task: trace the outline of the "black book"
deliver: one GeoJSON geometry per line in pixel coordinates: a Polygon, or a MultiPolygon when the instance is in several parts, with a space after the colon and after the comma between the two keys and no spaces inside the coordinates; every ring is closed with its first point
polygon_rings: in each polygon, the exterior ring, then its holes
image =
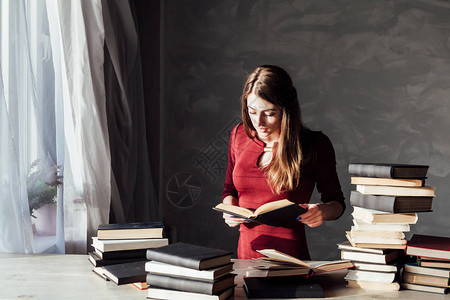
{"type": "Polygon", "coordinates": [[[285,226],[287,227],[291,224],[297,222],[297,217],[307,211],[305,209],[297,204],[286,199],[276,201],[269,202],[262,205],[255,210],[252,210],[238,206],[221,203],[212,208],[215,210],[226,213],[243,218],[255,223],[264,224],[276,227],[281,226],[285,226]]]}
{"type": "Polygon", "coordinates": [[[144,260],[146,259],[146,255],[147,249],[122,250],[120,251],[103,252],[98,249],[94,248],[95,253],[100,259],[111,260],[120,259],[141,258],[139,259],[144,260]]]}
{"type": "Polygon", "coordinates": [[[118,264],[125,263],[141,261],[146,261],[146,259],[141,257],[139,258],[131,258],[111,259],[102,259],[94,252],[89,252],[89,260],[95,268],[96,267],[100,267],[108,265],[118,264]]]}
{"type": "Polygon", "coordinates": [[[146,281],[149,286],[155,287],[168,288],[188,292],[198,293],[211,295],[215,295],[229,288],[234,286],[234,278],[237,274],[229,274],[221,277],[211,282],[208,282],[178,277],[174,277],[157,274],[148,273],[146,277],[146,281]]]}
{"type": "Polygon", "coordinates": [[[232,252],[220,249],[218,249],[180,242],[157,248],[147,249],[147,260],[153,260],[165,263],[189,268],[199,270],[203,270],[227,264],[231,262],[231,256],[232,252]]]}
{"type": "Polygon", "coordinates": [[[137,262],[126,263],[103,266],[104,275],[114,282],[119,285],[137,282],[142,282],[146,281],[146,277],[147,273],[145,270],[145,261],[139,261],[137,262]]]}
{"type": "Polygon", "coordinates": [[[353,176],[373,177],[388,178],[406,178],[404,179],[413,178],[426,178],[427,173],[429,166],[425,165],[399,164],[391,163],[350,163],[348,169],[349,174],[353,176]]]}
{"type": "Polygon", "coordinates": [[[431,211],[432,205],[433,197],[411,196],[395,196],[379,195],[363,194],[357,191],[351,191],[350,198],[350,202],[352,206],[356,206],[364,208],[388,212],[391,213],[401,213],[420,212],[424,212],[431,211]]]}
{"type": "Polygon", "coordinates": [[[100,239],[129,239],[152,238],[164,238],[164,226],[162,222],[137,222],[135,223],[127,223],[105,224],[99,224],[97,232],[97,237],[100,239]]]}
{"type": "Polygon", "coordinates": [[[244,290],[248,298],[320,298],[324,297],[324,292],[322,287],[315,281],[311,278],[299,277],[295,276],[293,277],[244,277],[244,290]]]}

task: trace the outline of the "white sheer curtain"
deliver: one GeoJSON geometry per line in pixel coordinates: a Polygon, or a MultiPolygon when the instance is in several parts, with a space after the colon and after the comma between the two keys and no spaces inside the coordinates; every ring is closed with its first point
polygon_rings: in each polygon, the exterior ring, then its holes
{"type": "MultiPolygon", "coordinates": [[[[1,5],[0,40],[0,143],[0,252],[30,252],[85,253],[98,224],[108,222],[111,188],[110,180],[111,164],[106,116],[103,65],[104,32],[101,1],[93,0],[68,1],[62,0],[38,0],[34,1],[14,0],[0,0],[1,5]],[[26,185],[30,167],[37,158],[38,162],[37,168],[55,170],[56,166],[61,166],[59,171],[63,178],[63,185],[58,188],[56,221],[56,230],[41,236],[33,228],[34,218],[30,217],[29,198],[30,188],[26,185]]],[[[50,220],[52,214],[47,212],[36,219],[50,220]]]]}

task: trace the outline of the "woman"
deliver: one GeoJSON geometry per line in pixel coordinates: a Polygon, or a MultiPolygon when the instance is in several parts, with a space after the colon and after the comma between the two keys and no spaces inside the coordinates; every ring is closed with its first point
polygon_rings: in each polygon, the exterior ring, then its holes
{"type": "Polygon", "coordinates": [[[247,259],[263,256],[255,250],[272,248],[302,259],[311,259],[306,242],[304,224],[313,227],[320,226],[324,220],[333,220],[339,218],[345,209],[344,198],[336,171],[335,153],[330,140],[323,133],[309,130],[302,125],[301,116],[296,90],[289,75],[281,67],[265,65],[254,70],[247,79],[241,99],[242,105],[242,123],[236,126],[231,132],[228,156],[228,164],[222,197],[224,203],[254,209],[268,202],[283,199],[287,199],[298,204],[308,210],[298,217],[299,221],[289,228],[260,225],[224,213],[223,218],[230,227],[240,226],[240,234],[238,246],[238,258],[247,259]],[[321,196],[321,204],[308,204],[315,184],[321,196]]]}

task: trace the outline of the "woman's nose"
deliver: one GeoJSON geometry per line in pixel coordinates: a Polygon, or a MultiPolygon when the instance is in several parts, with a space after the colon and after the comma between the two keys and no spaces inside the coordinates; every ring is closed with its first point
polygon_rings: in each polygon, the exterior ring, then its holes
{"type": "Polygon", "coordinates": [[[264,126],[264,122],[265,122],[263,114],[259,114],[257,118],[257,123],[258,127],[263,126],[264,126]]]}

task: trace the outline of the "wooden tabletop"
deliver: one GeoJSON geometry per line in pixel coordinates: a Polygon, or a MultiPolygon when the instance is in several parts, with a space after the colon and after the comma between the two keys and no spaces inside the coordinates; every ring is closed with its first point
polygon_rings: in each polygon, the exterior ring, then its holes
{"type": "MultiPolygon", "coordinates": [[[[116,285],[112,282],[103,280],[92,271],[93,267],[88,260],[88,255],[27,254],[14,254],[0,253],[0,299],[87,299],[141,299],[146,299],[147,291],[138,289],[132,285],[116,285]]],[[[326,298],[349,299],[377,299],[381,298],[388,299],[449,299],[449,295],[444,295],[411,291],[386,292],[382,291],[371,291],[355,288],[346,288],[344,278],[346,270],[317,275],[317,278],[324,288],[326,298]]],[[[242,287],[245,270],[252,264],[252,260],[234,260],[235,264],[236,280],[237,287],[235,292],[234,299],[247,299],[242,287]]]]}

